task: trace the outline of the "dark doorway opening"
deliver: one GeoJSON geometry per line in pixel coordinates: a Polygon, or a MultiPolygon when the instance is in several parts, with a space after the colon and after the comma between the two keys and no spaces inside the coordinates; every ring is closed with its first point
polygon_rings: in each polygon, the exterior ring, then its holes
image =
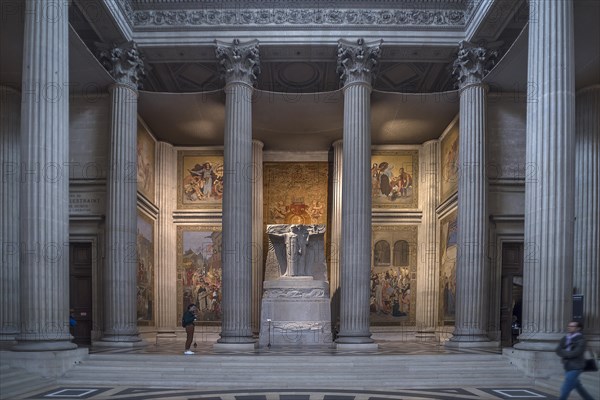
{"type": "Polygon", "coordinates": [[[500,323],[501,327],[501,342],[503,347],[511,347],[517,342],[517,338],[520,333],[522,324],[523,275],[523,242],[517,243],[503,243],[502,248],[501,301],[500,323]]]}
{"type": "Polygon", "coordinates": [[[74,343],[81,345],[91,345],[91,332],[93,327],[92,304],[92,243],[70,243],[70,309],[71,315],[75,321],[75,326],[71,326],[71,335],[74,336],[74,343]]]}

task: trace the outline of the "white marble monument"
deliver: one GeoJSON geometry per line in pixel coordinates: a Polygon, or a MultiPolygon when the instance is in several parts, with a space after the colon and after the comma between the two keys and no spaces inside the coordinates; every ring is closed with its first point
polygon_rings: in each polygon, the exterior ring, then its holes
{"type": "Polygon", "coordinates": [[[329,285],[327,280],[324,245],[325,225],[270,225],[266,228],[269,239],[269,248],[267,256],[261,315],[261,323],[259,343],[261,347],[274,345],[285,346],[326,345],[332,343],[331,316],[329,294],[329,285]]]}

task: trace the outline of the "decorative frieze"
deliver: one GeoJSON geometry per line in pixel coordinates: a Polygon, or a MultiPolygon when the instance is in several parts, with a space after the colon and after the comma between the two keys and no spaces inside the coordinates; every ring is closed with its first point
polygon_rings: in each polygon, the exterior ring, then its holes
{"type": "Polygon", "coordinates": [[[468,11],[460,10],[406,10],[384,9],[377,10],[367,9],[223,9],[197,10],[134,10],[129,6],[125,6],[124,11],[131,24],[136,27],[187,26],[202,26],[211,27],[217,25],[272,25],[276,26],[285,25],[369,25],[378,26],[382,25],[395,26],[439,26],[459,27],[464,26],[469,17],[468,11]]]}

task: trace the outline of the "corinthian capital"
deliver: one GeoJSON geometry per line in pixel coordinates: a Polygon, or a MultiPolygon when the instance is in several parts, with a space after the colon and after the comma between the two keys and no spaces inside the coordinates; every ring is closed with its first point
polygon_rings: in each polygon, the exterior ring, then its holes
{"type": "Polygon", "coordinates": [[[258,40],[241,43],[238,39],[234,39],[232,44],[216,41],[216,56],[219,61],[221,74],[227,83],[237,82],[241,82],[252,85],[256,82],[257,76],[260,72],[260,61],[258,40]]]}
{"type": "Polygon", "coordinates": [[[112,46],[104,44],[97,44],[99,52],[98,57],[102,64],[118,83],[125,84],[133,87],[136,89],[142,89],[142,81],[145,77],[145,69],[144,62],[142,58],[135,42],[130,41],[119,45],[113,44],[112,46]]]}
{"type": "Polygon", "coordinates": [[[380,47],[383,41],[382,40],[374,42],[368,44],[364,42],[364,39],[360,39],[355,43],[341,39],[338,42],[338,64],[337,71],[340,75],[340,79],[343,85],[355,82],[365,82],[371,84],[374,78],[374,69],[377,64],[381,51],[380,47]]]}
{"type": "Polygon", "coordinates": [[[459,51],[453,65],[453,75],[455,75],[459,86],[461,88],[469,84],[475,84],[480,83],[484,77],[491,69],[494,65],[498,54],[497,51],[484,48],[462,40],[459,45],[459,51]]]}

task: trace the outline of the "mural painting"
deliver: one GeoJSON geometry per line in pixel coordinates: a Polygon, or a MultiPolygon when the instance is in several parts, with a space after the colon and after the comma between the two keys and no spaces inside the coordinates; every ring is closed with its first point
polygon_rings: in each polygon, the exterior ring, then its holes
{"type": "Polygon", "coordinates": [[[187,151],[178,153],[178,208],[221,208],[223,189],[223,179],[224,169],[222,152],[218,154],[214,152],[187,151]]]}
{"type": "Polygon", "coordinates": [[[138,255],[137,278],[137,295],[136,299],[137,309],[137,317],[138,325],[147,326],[154,325],[154,314],[153,309],[154,301],[154,258],[153,223],[147,216],[138,213],[137,224],[137,249],[138,255]]]}
{"type": "Polygon", "coordinates": [[[458,121],[444,137],[441,142],[441,180],[440,184],[442,201],[444,201],[457,191],[458,187],[459,137],[459,125],[458,121]]]}
{"type": "Polygon", "coordinates": [[[417,226],[373,226],[372,243],[373,254],[370,285],[370,322],[375,325],[408,325],[415,324],[416,316],[416,301],[417,235],[417,226]]]}
{"type": "Polygon", "coordinates": [[[137,141],[137,190],[152,202],[155,202],[155,144],[154,140],[144,127],[138,122],[137,141]]]}
{"type": "Polygon", "coordinates": [[[222,261],[221,257],[222,237],[220,226],[179,226],[177,232],[177,283],[178,315],[182,314],[189,304],[193,303],[197,305],[198,322],[220,321],[222,316],[221,302],[222,298],[222,261]]]}
{"type": "Polygon", "coordinates": [[[264,192],[264,214],[265,224],[327,224],[327,211],[328,163],[265,163],[263,172],[264,192]]]}
{"type": "Polygon", "coordinates": [[[441,221],[440,244],[441,253],[440,266],[440,323],[449,325],[454,323],[455,317],[456,291],[456,267],[457,245],[457,212],[455,211],[441,221]]]}
{"type": "Polygon", "coordinates": [[[418,208],[418,151],[414,150],[399,150],[397,151],[373,151],[371,159],[372,201],[372,208],[418,208]]]}

